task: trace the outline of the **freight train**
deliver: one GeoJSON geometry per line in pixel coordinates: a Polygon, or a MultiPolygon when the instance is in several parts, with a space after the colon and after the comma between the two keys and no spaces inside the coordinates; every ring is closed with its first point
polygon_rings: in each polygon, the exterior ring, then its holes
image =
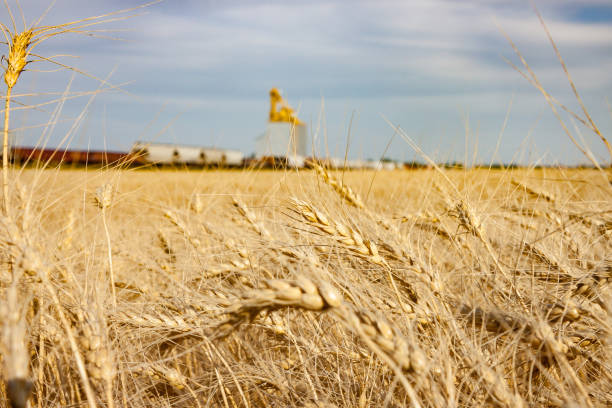
{"type": "Polygon", "coordinates": [[[148,165],[206,167],[242,167],[244,163],[244,156],[242,152],[236,150],[209,148],[169,144],[135,142],[129,152],[97,151],[51,149],[31,147],[12,147],[10,157],[12,162],[21,165],[32,163],[47,163],[51,165],[99,165],[122,166],[144,166],[148,165]]]}
{"type": "Polygon", "coordinates": [[[37,164],[81,166],[141,167],[154,166],[204,168],[311,168],[311,163],[315,162],[329,169],[338,169],[355,170],[359,169],[386,170],[421,167],[413,163],[404,163],[384,161],[344,160],[337,158],[324,159],[311,157],[293,156],[277,156],[245,157],[241,151],[212,148],[204,148],[167,144],[155,144],[136,142],[129,152],[48,149],[29,147],[11,147],[10,160],[17,165],[37,164]]]}

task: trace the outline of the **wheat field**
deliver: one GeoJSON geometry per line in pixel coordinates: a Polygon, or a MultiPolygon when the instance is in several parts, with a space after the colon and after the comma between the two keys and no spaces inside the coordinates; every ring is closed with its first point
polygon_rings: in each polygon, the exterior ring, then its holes
{"type": "Polygon", "coordinates": [[[479,406],[598,407],[612,404],[610,282],[612,275],[612,190],[608,174],[595,170],[535,169],[492,170],[332,171],[320,168],[313,170],[262,171],[58,170],[12,170],[9,213],[0,222],[2,325],[2,405],[17,407],[85,406],[128,407],[468,407],[479,406]]]}

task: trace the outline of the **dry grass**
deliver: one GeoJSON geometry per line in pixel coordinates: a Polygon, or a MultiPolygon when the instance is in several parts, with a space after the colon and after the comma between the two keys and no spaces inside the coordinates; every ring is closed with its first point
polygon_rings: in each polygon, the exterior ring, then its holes
{"type": "Polygon", "coordinates": [[[2,381],[0,400],[20,408],[30,389],[29,406],[265,406],[356,407],[379,406],[447,407],[452,406],[608,406],[612,402],[610,290],[612,241],[612,190],[596,170],[449,171],[448,180],[434,170],[379,172],[366,204],[362,199],[369,188],[373,172],[319,172],[201,172],[25,170],[13,184],[10,215],[0,220],[0,295],[2,299],[2,381]]]}

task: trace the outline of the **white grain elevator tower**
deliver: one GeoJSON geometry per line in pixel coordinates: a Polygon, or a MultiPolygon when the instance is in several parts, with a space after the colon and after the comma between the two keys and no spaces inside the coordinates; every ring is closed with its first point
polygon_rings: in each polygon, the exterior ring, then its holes
{"type": "Polygon", "coordinates": [[[256,157],[261,158],[268,157],[296,159],[301,160],[307,156],[308,144],[308,139],[307,126],[297,118],[293,110],[284,100],[277,89],[273,88],[270,92],[270,108],[269,121],[265,131],[256,141],[256,157]]]}

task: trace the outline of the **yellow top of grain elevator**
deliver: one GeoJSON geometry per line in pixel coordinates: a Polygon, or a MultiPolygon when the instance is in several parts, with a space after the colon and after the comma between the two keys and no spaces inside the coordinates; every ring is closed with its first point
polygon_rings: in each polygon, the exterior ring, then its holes
{"type": "Polygon", "coordinates": [[[282,97],[278,89],[273,87],[270,91],[270,105],[269,122],[286,122],[291,123],[295,125],[304,125],[297,117],[294,111],[287,103],[282,97]],[[277,109],[277,105],[280,105],[280,109],[277,109]]]}

